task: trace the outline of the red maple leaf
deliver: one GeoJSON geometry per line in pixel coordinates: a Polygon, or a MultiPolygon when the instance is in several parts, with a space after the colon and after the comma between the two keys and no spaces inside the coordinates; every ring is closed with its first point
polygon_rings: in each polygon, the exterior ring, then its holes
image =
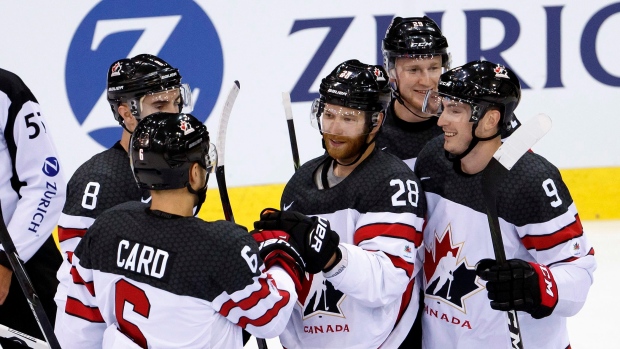
{"type": "Polygon", "coordinates": [[[432,250],[425,249],[425,258],[423,267],[424,269],[424,274],[427,284],[435,272],[439,261],[442,257],[447,256],[451,250],[453,256],[458,257],[460,246],[452,247],[451,228],[449,225],[440,240],[436,233],[434,235],[434,246],[429,246],[432,250]]]}

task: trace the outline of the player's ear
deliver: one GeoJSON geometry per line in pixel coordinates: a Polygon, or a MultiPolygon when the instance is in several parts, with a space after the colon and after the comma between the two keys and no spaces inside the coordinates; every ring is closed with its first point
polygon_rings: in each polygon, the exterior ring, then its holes
{"type": "Polygon", "coordinates": [[[205,183],[204,183],[206,176],[206,170],[200,166],[200,164],[196,162],[194,162],[190,167],[188,171],[189,171],[189,181],[192,188],[197,188],[199,189],[203,187],[205,183]]]}
{"type": "Polygon", "coordinates": [[[131,125],[134,119],[135,119],[131,113],[130,109],[129,108],[126,103],[121,103],[118,107],[118,111],[119,115],[123,118],[125,125],[131,125]]]}
{"type": "MultiPolygon", "coordinates": [[[[479,121],[482,123],[482,127],[481,131],[485,134],[480,136],[485,137],[492,135],[496,133],[499,126],[498,126],[501,119],[501,112],[497,109],[491,109],[486,111],[484,117],[479,121]]],[[[479,127],[480,129],[480,124],[479,127]]]]}

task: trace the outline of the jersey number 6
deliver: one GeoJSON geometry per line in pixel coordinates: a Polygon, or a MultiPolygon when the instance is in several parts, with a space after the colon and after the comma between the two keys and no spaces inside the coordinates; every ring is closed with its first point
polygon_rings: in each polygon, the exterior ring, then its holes
{"type": "Polygon", "coordinates": [[[115,284],[115,313],[121,332],[133,339],[137,344],[143,348],[147,348],[147,342],[145,337],[138,327],[134,324],[123,318],[124,313],[125,303],[129,303],[133,305],[133,311],[145,318],[149,318],[150,308],[150,302],[143,290],[128,282],[122,279],[115,284]]]}
{"type": "Polygon", "coordinates": [[[407,180],[404,184],[401,179],[392,179],[390,182],[390,186],[397,186],[398,188],[397,192],[392,195],[392,206],[406,206],[407,200],[412,206],[417,207],[419,198],[419,193],[418,184],[412,180],[407,180]],[[406,199],[403,197],[406,191],[406,199]]]}

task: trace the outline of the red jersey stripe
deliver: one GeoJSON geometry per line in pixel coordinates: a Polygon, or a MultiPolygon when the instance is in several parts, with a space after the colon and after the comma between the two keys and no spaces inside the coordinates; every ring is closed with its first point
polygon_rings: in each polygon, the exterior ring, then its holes
{"type": "Polygon", "coordinates": [[[412,274],[414,269],[414,265],[397,256],[391,255],[387,253],[384,252],[392,262],[392,264],[396,267],[404,270],[409,278],[410,278],[412,274]]]}
{"type": "Polygon", "coordinates": [[[279,301],[269,310],[262,316],[254,320],[248,318],[244,316],[239,319],[238,325],[244,329],[248,324],[259,327],[267,324],[273,320],[278,314],[281,309],[289,302],[290,298],[290,293],[283,290],[279,290],[279,292],[282,297],[283,298],[279,301]]]}
{"type": "Polygon", "coordinates": [[[404,239],[415,244],[416,247],[419,246],[422,240],[422,233],[417,231],[414,227],[408,225],[396,223],[379,223],[377,224],[371,224],[361,227],[355,232],[354,241],[354,245],[359,245],[361,241],[369,240],[378,236],[397,238],[404,239]]]}
{"type": "MultiPolygon", "coordinates": [[[[571,257],[560,261],[559,261],[551,263],[548,265],[549,267],[556,264],[561,263],[565,263],[572,262],[582,257],[571,257]]],[[[592,257],[595,253],[593,248],[591,248],[587,254],[588,255],[592,255],[592,257]]]]}
{"type": "Polygon", "coordinates": [[[408,308],[411,301],[414,283],[415,283],[415,278],[410,281],[404,294],[402,298],[398,316],[394,326],[395,327],[397,326],[405,311],[408,308]]]}
{"type": "Polygon", "coordinates": [[[259,281],[261,288],[256,291],[252,292],[250,296],[238,302],[234,302],[233,300],[229,300],[223,304],[219,312],[223,316],[228,316],[230,312],[233,308],[238,307],[244,310],[248,310],[254,306],[262,299],[266,298],[270,293],[269,286],[265,278],[261,278],[259,281]]]}
{"type": "Polygon", "coordinates": [[[527,249],[534,249],[538,251],[550,249],[556,246],[572,239],[583,235],[583,228],[578,215],[576,215],[574,222],[553,233],[545,235],[535,236],[529,235],[522,238],[522,242],[527,249]]]}
{"type": "Polygon", "coordinates": [[[87,282],[83,280],[83,279],[77,270],[76,267],[72,266],[70,272],[72,276],[73,281],[75,284],[79,284],[84,285],[92,296],[94,297],[95,295],[94,283],[91,281],[92,282],[87,282]]]}
{"type": "Polygon", "coordinates": [[[72,315],[81,318],[90,322],[99,323],[104,323],[104,321],[98,307],[93,307],[84,305],[81,301],[72,297],[67,297],[65,312],[70,315],[72,315]]]}
{"type": "Polygon", "coordinates": [[[88,230],[86,229],[82,229],[66,228],[59,226],[58,229],[58,234],[59,242],[63,242],[72,238],[78,237],[82,238],[86,232],[88,230]]]}
{"type": "Polygon", "coordinates": [[[71,263],[72,263],[73,252],[69,251],[67,251],[67,258],[70,264],[71,263]]]}

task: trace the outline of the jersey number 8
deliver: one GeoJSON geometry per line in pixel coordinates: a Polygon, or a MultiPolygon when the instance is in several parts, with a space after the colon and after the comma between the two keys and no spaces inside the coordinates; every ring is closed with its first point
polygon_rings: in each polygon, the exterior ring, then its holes
{"type": "Polygon", "coordinates": [[[95,210],[97,203],[97,196],[99,192],[100,188],[100,184],[97,182],[89,182],[86,186],[82,200],[82,207],[89,210],[95,210]]]}

